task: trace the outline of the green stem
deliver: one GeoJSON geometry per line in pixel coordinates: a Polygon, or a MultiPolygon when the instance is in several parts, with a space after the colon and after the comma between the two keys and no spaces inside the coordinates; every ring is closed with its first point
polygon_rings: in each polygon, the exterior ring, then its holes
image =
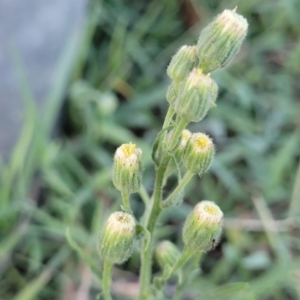
{"type": "Polygon", "coordinates": [[[153,235],[153,231],[160,212],[161,211],[160,204],[162,191],[162,187],[164,175],[167,166],[170,158],[170,156],[166,155],[162,162],[157,170],[155,183],[154,188],[154,200],[152,206],[150,215],[147,221],[147,229],[150,234],[150,239],[148,247],[145,239],[143,242],[142,247],[141,261],[140,282],[140,291],[139,300],[145,300],[148,298],[148,294],[150,282],[151,271],[152,259],[153,235]]]}
{"type": "Polygon", "coordinates": [[[181,268],[191,257],[195,252],[194,250],[188,248],[184,248],[183,253],[182,251],[181,255],[175,264],[170,273],[168,278],[167,279],[173,274],[177,272],[177,270],[181,268]]]}
{"type": "Polygon", "coordinates": [[[185,269],[181,275],[182,276],[180,277],[185,279],[180,281],[179,282],[175,295],[173,296],[173,300],[179,300],[183,298],[182,296],[185,289],[189,284],[195,277],[199,272],[199,262],[203,252],[194,253],[187,263],[185,267],[185,269]]]}
{"type": "Polygon", "coordinates": [[[191,259],[190,261],[189,259],[188,267],[187,265],[188,269],[193,270],[194,266],[198,266],[202,257],[204,252],[200,251],[202,252],[196,252],[191,259]]]}
{"type": "MultiPolygon", "coordinates": [[[[161,287],[165,285],[168,279],[180,269],[195,253],[194,250],[192,250],[188,248],[184,248],[183,253],[182,251],[181,255],[175,264],[172,268],[168,273],[162,275],[155,278],[154,281],[156,280],[156,281],[160,282],[161,287]]],[[[182,279],[179,273],[179,279],[181,285],[182,279]]]]}
{"type": "Polygon", "coordinates": [[[148,299],[149,288],[151,275],[152,255],[153,242],[154,242],[153,236],[153,232],[159,215],[161,211],[160,205],[162,196],[162,190],[165,172],[172,154],[176,150],[175,148],[182,131],[188,123],[184,120],[180,120],[177,125],[172,136],[172,140],[170,142],[169,147],[164,156],[161,163],[157,169],[154,187],[152,208],[148,219],[146,223],[146,227],[149,232],[150,236],[149,244],[147,248],[147,243],[144,239],[142,246],[141,259],[140,282],[140,291],[139,300],[144,300],[148,299]]]}
{"type": "Polygon", "coordinates": [[[145,207],[145,212],[140,220],[141,225],[144,227],[146,227],[146,223],[149,217],[150,213],[150,209],[151,201],[152,199],[150,198],[148,193],[143,185],[142,185],[140,190],[139,192],[140,196],[142,199],[144,203],[145,207]]]}
{"type": "Polygon", "coordinates": [[[170,124],[173,117],[175,113],[174,109],[170,106],[169,107],[169,108],[165,117],[162,129],[163,129],[167,128],[170,124]]]}
{"type": "Polygon", "coordinates": [[[150,198],[144,186],[142,184],[141,187],[139,191],[140,196],[146,206],[147,205],[150,203],[150,198]]]}
{"type": "Polygon", "coordinates": [[[110,295],[111,277],[111,273],[113,264],[110,262],[106,261],[104,262],[103,277],[103,286],[102,286],[104,298],[106,300],[112,300],[111,293],[110,295]]]}
{"type": "Polygon", "coordinates": [[[130,205],[130,194],[128,193],[126,193],[122,191],[121,193],[122,197],[122,199],[125,211],[131,213],[132,213],[132,211],[130,205]]]}
{"type": "Polygon", "coordinates": [[[163,208],[171,205],[172,201],[178,194],[178,193],[182,191],[187,184],[195,174],[189,171],[187,171],[182,179],[178,185],[174,190],[161,204],[163,208]]]}

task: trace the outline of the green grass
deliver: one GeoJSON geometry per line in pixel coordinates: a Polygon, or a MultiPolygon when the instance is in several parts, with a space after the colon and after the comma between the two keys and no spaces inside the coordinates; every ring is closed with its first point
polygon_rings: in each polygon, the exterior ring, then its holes
{"type": "MultiPolygon", "coordinates": [[[[9,161],[1,164],[0,211],[0,299],[75,299],[80,288],[87,291],[87,299],[95,299],[100,290],[101,268],[96,249],[97,239],[103,223],[110,213],[120,207],[121,197],[110,182],[113,151],[122,143],[132,141],[143,149],[144,185],[149,192],[153,185],[153,167],[151,163],[151,145],[162,123],[167,107],[165,94],[169,81],[165,72],[168,62],[180,45],[194,43],[201,29],[221,10],[238,6],[238,11],[249,20],[249,35],[238,56],[228,69],[211,74],[221,87],[217,105],[202,122],[188,127],[193,131],[202,131],[212,136],[217,148],[217,155],[210,172],[188,185],[183,206],[167,210],[162,217],[163,224],[157,234],[160,238],[170,237],[181,246],[181,224],[191,209],[199,200],[208,199],[215,201],[225,213],[225,227],[221,245],[202,260],[202,276],[197,276],[188,288],[190,299],[264,299],[269,300],[300,299],[300,250],[299,227],[300,201],[300,170],[298,166],[300,154],[300,109],[298,80],[300,73],[300,3],[294,0],[238,1],[191,1],[192,14],[178,1],[113,1],[92,1],[80,48],[74,53],[72,37],[62,57],[57,82],[49,98],[47,109],[41,116],[36,112],[21,62],[16,61],[26,106],[26,120],[21,137],[9,161]],[[68,108],[62,117],[66,134],[50,139],[50,133],[58,116],[59,102],[67,94],[68,108]],[[65,235],[68,227],[70,244],[65,235]]],[[[115,282],[120,283],[126,278],[132,290],[136,290],[139,266],[138,247],[133,257],[114,273],[115,282]]],[[[144,206],[137,194],[132,202],[134,211],[141,216],[144,206]]],[[[126,299],[117,293],[117,283],[114,287],[115,299],[126,299]]]]}

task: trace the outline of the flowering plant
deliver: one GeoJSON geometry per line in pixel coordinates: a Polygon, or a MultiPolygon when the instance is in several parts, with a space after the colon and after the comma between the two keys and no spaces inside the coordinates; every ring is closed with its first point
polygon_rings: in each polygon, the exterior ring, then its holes
{"type": "Polygon", "coordinates": [[[131,143],[121,145],[117,150],[114,157],[113,180],[114,185],[121,193],[123,204],[122,211],[113,213],[109,218],[106,223],[99,241],[99,254],[103,261],[103,295],[106,300],[112,299],[110,294],[111,270],[112,266],[123,262],[129,258],[134,244],[135,235],[143,232],[143,238],[141,242],[141,259],[139,300],[150,299],[163,292],[163,288],[167,280],[173,275],[179,275],[180,283],[180,272],[183,265],[194,257],[196,263],[200,254],[214,248],[221,234],[223,213],[217,204],[207,200],[199,202],[188,217],[183,227],[183,235],[184,247],[181,251],[169,241],[162,241],[157,244],[153,233],[161,211],[171,206],[178,206],[182,203],[184,195],[184,188],[194,175],[200,176],[208,170],[211,164],[215,153],[215,149],[212,139],[203,133],[192,133],[186,128],[190,122],[200,122],[215,104],[218,92],[217,83],[211,78],[210,73],[228,65],[238,51],[247,33],[248,24],[246,20],[234,10],[226,10],[219,15],[202,31],[196,46],[182,46],[172,59],[166,73],[173,80],[167,92],[166,98],[170,105],[161,130],[154,141],[152,156],[155,165],[156,173],[153,194],[145,205],[144,215],[139,222],[135,217],[130,206],[130,195],[142,190],[142,166],[141,161],[142,151],[131,143]],[[178,178],[178,186],[163,200],[162,190],[169,176],[175,173],[178,178]],[[160,275],[153,278],[151,268],[154,251],[157,260],[162,269],[160,275]],[[181,172],[184,168],[185,174],[181,178],[181,172]]]}

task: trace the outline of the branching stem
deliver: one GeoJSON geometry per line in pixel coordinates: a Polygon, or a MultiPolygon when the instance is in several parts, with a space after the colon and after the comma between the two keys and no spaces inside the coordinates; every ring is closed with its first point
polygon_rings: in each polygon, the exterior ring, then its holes
{"type": "Polygon", "coordinates": [[[194,175],[194,173],[187,171],[182,179],[178,185],[174,190],[162,203],[162,207],[166,207],[170,206],[170,201],[171,203],[173,199],[177,197],[177,196],[184,188],[194,175]]]}
{"type": "Polygon", "coordinates": [[[164,156],[161,162],[156,171],[156,175],[153,196],[153,201],[150,214],[148,219],[146,223],[146,227],[150,235],[150,239],[148,247],[146,242],[144,239],[142,246],[141,260],[140,283],[140,291],[139,300],[144,300],[148,299],[151,273],[152,259],[152,251],[154,239],[153,238],[153,232],[158,218],[161,211],[160,205],[162,198],[162,190],[164,178],[164,175],[171,157],[175,149],[182,132],[188,123],[184,120],[179,120],[176,127],[173,132],[172,137],[164,156]]]}

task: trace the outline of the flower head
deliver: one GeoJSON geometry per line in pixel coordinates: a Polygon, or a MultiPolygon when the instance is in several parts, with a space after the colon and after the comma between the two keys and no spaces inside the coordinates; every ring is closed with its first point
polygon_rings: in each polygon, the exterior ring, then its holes
{"type": "Polygon", "coordinates": [[[136,144],[129,143],[128,144],[124,144],[119,147],[116,151],[114,158],[113,178],[113,182],[116,188],[121,191],[128,193],[132,193],[137,192],[140,188],[141,181],[142,175],[142,168],[141,161],[142,149],[136,148],[136,144]]]}
{"type": "Polygon", "coordinates": [[[199,59],[199,66],[206,74],[220,68],[225,67],[234,57],[239,50],[241,45],[247,34],[248,24],[247,20],[242,16],[236,13],[235,9],[233,10],[225,10],[214,19],[201,33],[197,45],[197,55],[199,59]]]}
{"type": "Polygon", "coordinates": [[[180,255],[180,253],[178,249],[172,242],[166,240],[159,243],[155,251],[155,257],[159,265],[162,269],[168,264],[171,266],[175,264],[178,259],[180,255]]]}
{"type": "Polygon", "coordinates": [[[193,173],[200,175],[207,171],[211,164],[215,153],[214,145],[210,137],[202,133],[194,133],[188,141],[183,154],[182,159],[183,163],[187,169],[193,173]]]}
{"type": "Polygon", "coordinates": [[[170,104],[178,115],[189,122],[198,122],[202,120],[205,116],[212,105],[216,100],[218,92],[218,87],[216,83],[209,75],[203,74],[202,70],[198,68],[194,68],[180,85],[178,88],[177,96],[170,104]]]}
{"type": "Polygon", "coordinates": [[[196,48],[195,46],[191,46],[183,45],[173,57],[167,69],[167,73],[169,77],[173,79],[176,83],[182,81],[197,64],[198,60],[196,53],[196,48]]]}
{"type": "Polygon", "coordinates": [[[108,219],[106,223],[104,228],[102,237],[99,242],[99,248],[100,256],[105,260],[107,260],[113,263],[117,263],[119,264],[125,261],[130,257],[131,253],[136,230],[136,225],[133,217],[129,214],[124,212],[119,211],[111,214],[108,219]]]}
{"type": "Polygon", "coordinates": [[[183,230],[183,239],[186,247],[193,249],[196,251],[207,251],[214,247],[215,244],[217,243],[222,231],[222,225],[223,213],[219,207],[212,201],[206,200],[199,202],[191,213],[187,218],[183,230]]]}

